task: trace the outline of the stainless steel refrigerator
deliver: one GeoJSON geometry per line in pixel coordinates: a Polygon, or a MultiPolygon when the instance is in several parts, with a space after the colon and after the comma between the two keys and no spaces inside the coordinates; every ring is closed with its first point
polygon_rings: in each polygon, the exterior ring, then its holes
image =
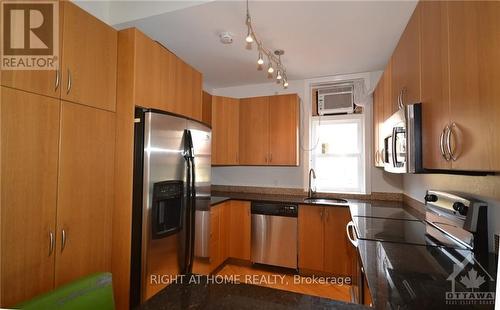
{"type": "MultiPolygon", "coordinates": [[[[155,294],[170,283],[178,275],[191,274],[196,242],[200,244],[207,243],[195,239],[196,230],[207,230],[209,227],[196,227],[203,222],[195,218],[207,218],[210,202],[211,168],[211,129],[200,122],[160,111],[137,108],[135,118],[134,167],[132,234],[131,289],[131,306],[136,306],[155,294]]],[[[195,251],[203,252],[200,246],[195,251]]]]}

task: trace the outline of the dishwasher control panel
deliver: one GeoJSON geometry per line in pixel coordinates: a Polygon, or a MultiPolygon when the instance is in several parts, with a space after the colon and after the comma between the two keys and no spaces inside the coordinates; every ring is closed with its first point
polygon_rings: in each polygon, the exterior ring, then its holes
{"type": "Polygon", "coordinates": [[[252,202],[251,209],[251,214],[260,214],[265,215],[276,216],[297,217],[298,215],[298,205],[294,204],[267,203],[265,202],[252,202]]]}

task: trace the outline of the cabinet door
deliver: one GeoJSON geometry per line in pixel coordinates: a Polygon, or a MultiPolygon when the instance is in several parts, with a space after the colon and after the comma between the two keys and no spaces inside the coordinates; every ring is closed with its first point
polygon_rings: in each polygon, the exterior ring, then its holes
{"type": "Polygon", "coordinates": [[[401,37],[392,57],[392,83],[391,88],[392,96],[392,102],[396,103],[398,97],[404,89],[403,102],[405,104],[420,102],[420,17],[419,10],[416,9],[409,21],[401,37]]]}
{"type": "Polygon", "coordinates": [[[392,93],[392,60],[389,61],[383,74],[381,79],[383,82],[383,95],[382,93],[383,100],[383,104],[382,123],[395,113],[399,109],[397,101],[393,100],[392,93]]]}
{"type": "MultiPolygon", "coordinates": [[[[62,84],[60,71],[52,70],[0,70],[0,81],[2,86],[6,86],[17,89],[24,90],[37,94],[44,95],[56,98],[60,98],[61,92],[61,84],[62,84]]],[[[59,59],[60,61],[62,55],[61,52],[63,28],[62,26],[63,10],[63,6],[59,4],[59,59]]],[[[16,32],[20,30],[12,30],[16,32]]],[[[62,64],[59,62],[59,67],[62,64]]]]}
{"type": "Polygon", "coordinates": [[[113,205],[115,120],[114,113],[75,104],[63,102],[62,107],[61,136],[58,189],[57,228],[58,232],[56,249],[58,255],[56,263],[55,279],[56,285],[63,284],[90,273],[97,272],[110,271],[111,223],[111,216],[113,205]],[[65,244],[62,237],[63,230],[65,234],[65,244]]]}
{"type": "Polygon", "coordinates": [[[212,120],[213,118],[212,127],[212,152],[211,157],[212,165],[224,165],[226,160],[227,138],[228,131],[225,122],[226,118],[226,114],[224,101],[224,97],[216,96],[212,96],[212,120]]]}
{"type": "Polygon", "coordinates": [[[158,85],[160,92],[160,100],[164,106],[164,110],[174,113],[178,113],[176,100],[177,96],[176,91],[176,63],[177,57],[167,49],[162,48],[160,54],[160,85],[158,85]]]}
{"type": "Polygon", "coordinates": [[[198,121],[202,121],[202,74],[193,68],[190,68],[191,73],[192,77],[191,91],[192,95],[191,100],[191,112],[188,116],[198,121]]]}
{"type": "Polygon", "coordinates": [[[421,9],[421,30],[422,92],[422,123],[423,162],[424,168],[432,169],[451,169],[451,163],[445,160],[441,152],[441,137],[446,126],[449,122],[449,111],[450,107],[449,98],[448,34],[447,11],[447,6],[446,2],[436,1],[424,1],[419,3],[417,9],[421,9]]]}
{"type": "Polygon", "coordinates": [[[54,284],[54,265],[55,251],[50,252],[50,232],[55,238],[56,201],[59,128],[59,100],[2,87],[0,104],[1,162],[1,201],[1,286],[1,307],[10,307],[21,301],[25,300],[52,289],[54,284]]]}
{"type": "MultiPolygon", "coordinates": [[[[212,126],[212,95],[204,91],[203,90],[202,99],[202,122],[211,126],[212,126]]],[[[213,137],[213,127],[212,129],[212,139],[213,137]]]]}
{"type": "Polygon", "coordinates": [[[323,271],[324,267],[324,225],[323,220],[324,208],[314,206],[300,205],[299,208],[298,224],[299,246],[298,260],[299,268],[304,269],[318,271],[323,271]]]}
{"type": "Polygon", "coordinates": [[[163,101],[160,94],[161,86],[161,70],[163,70],[161,59],[161,55],[163,51],[161,46],[139,31],[135,30],[135,97],[134,101],[135,105],[147,108],[154,108],[164,110],[166,110],[166,102],[163,101]]]}
{"type": "Polygon", "coordinates": [[[475,1],[448,2],[449,29],[450,95],[451,114],[450,121],[457,125],[453,127],[452,148],[457,159],[452,164],[452,168],[458,170],[500,170],[500,160],[498,155],[500,150],[498,117],[500,116],[498,80],[500,73],[500,62],[498,56],[498,52],[500,44],[500,4],[496,1],[475,1]]]}
{"type": "Polygon", "coordinates": [[[356,258],[355,250],[349,241],[346,234],[346,226],[350,219],[350,213],[348,208],[329,207],[325,207],[324,248],[324,271],[331,274],[347,276],[352,276],[354,265],[353,263],[356,258]]]}
{"type": "Polygon", "coordinates": [[[116,104],[117,45],[117,31],[68,1],[63,1],[64,15],[62,45],[62,88],[61,93],[63,99],[74,102],[107,110],[114,111],[116,104]]]}
{"type": "Polygon", "coordinates": [[[374,161],[374,165],[377,167],[383,167],[383,162],[381,158],[382,152],[382,141],[383,141],[381,133],[383,125],[384,99],[383,95],[384,81],[382,77],[374,91],[373,96],[373,145],[374,153],[373,151],[374,161]]]}
{"type": "Polygon", "coordinates": [[[251,229],[250,222],[251,224],[250,209],[250,202],[244,201],[231,201],[229,231],[229,257],[245,260],[250,260],[251,234],[251,229]]]}
{"type": "Polygon", "coordinates": [[[239,163],[242,165],[268,165],[269,161],[269,97],[256,97],[254,98],[246,98],[240,100],[239,123],[240,123],[239,142],[239,163]]]}
{"type": "Polygon", "coordinates": [[[298,140],[299,136],[299,100],[296,94],[272,96],[269,97],[269,165],[282,165],[297,166],[299,163],[298,140]]]}

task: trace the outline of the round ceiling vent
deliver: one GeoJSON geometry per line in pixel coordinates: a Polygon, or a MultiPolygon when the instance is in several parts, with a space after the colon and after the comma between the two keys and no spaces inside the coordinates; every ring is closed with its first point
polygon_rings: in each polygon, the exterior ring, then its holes
{"type": "Polygon", "coordinates": [[[231,44],[233,42],[233,38],[231,33],[229,32],[223,32],[219,33],[219,36],[221,43],[226,44],[231,44]]]}

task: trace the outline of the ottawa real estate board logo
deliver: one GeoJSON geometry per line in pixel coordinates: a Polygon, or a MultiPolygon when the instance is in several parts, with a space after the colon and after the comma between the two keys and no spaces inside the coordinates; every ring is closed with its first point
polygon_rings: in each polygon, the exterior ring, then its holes
{"type": "Polygon", "coordinates": [[[57,1],[10,1],[6,0],[1,2],[1,70],[54,70],[58,68],[59,52],[59,7],[57,1]]]}
{"type": "Polygon", "coordinates": [[[454,264],[453,271],[446,280],[451,281],[451,291],[446,292],[446,305],[493,305],[495,302],[495,292],[490,289],[495,280],[481,265],[473,256],[468,256],[462,261],[454,264]]]}

